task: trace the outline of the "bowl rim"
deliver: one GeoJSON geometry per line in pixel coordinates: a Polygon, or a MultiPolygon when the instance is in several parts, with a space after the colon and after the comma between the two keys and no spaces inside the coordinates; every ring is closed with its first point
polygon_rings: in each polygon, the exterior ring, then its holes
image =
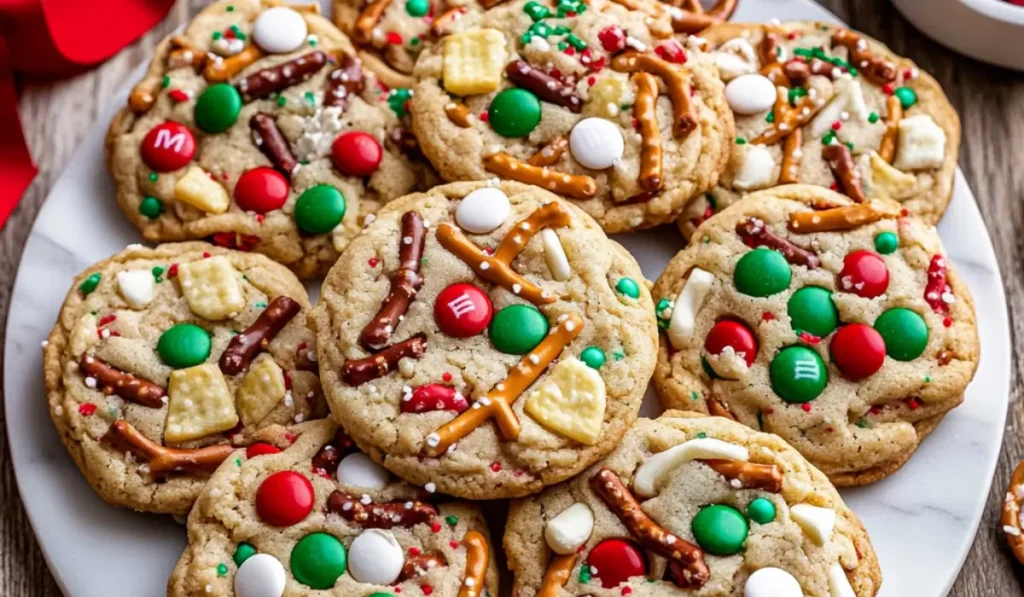
{"type": "Polygon", "coordinates": [[[1002,0],[957,0],[962,4],[971,9],[986,16],[991,18],[1020,26],[1024,26],[1024,7],[1018,6],[1002,0]]]}

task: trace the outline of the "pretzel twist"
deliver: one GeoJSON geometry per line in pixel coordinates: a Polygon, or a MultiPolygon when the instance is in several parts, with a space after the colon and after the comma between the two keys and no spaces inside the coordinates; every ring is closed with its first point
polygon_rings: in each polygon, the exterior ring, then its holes
{"type": "Polygon", "coordinates": [[[204,78],[209,82],[224,82],[229,80],[246,68],[265,56],[261,49],[254,43],[250,43],[239,53],[229,57],[213,59],[206,62],[203,72],[204,78]]]}
{"type": "Polygon", "coordinates": [[[80,372],[84,375],[95,379],[98,387],[106,394],[114,394],[124,399],[152,408],[161,408],[164,404],[163,399],[166,393],[162,387],[118,369],[99,359],[93,355],[83,354],[79,364],[80,372]]]}
{"type": "Polygon", "coordinates": [[[407,528],[433,520],[438,514],[437,508],[431,504],[414,500],[364,504],[360,499],[340,490],[335,490],[329,496],[327,502],[327,510],[363,528],[386,529],[397,527],[407,528]]]}
{"type": "Polygon", "coordinates": [[[897,77],[897,70],[894,64],[883,57],[874,55],[869,48],[867,43],[858,33],[845,29],[840,29],[832,35],[832,46],[844,46],[849,50],[850,56],[849,62],[855,66],[863,76],[875,84],[881,86],[895,81],[897,77]]]}
{"type": "Polygon", "coordinates": [[[244,370],[261,350],[266,350],[273,339],[301,309],[301,305],[296,301],[286,296],[278,296],[273,299],[252,324],[241,333],[232,337],[220,358],[219,365],[222,372],[228,375],[235,375],[244,370]]]}
{"type": "Polygon", "coordinates": [[[844,144],[836,142],[822,147],[822,156],[827,162],[836,180],[838,188],[851,199],[858,203],[863,203],[867,200],[862,187],[861,175],[854,162],[851,150],[844,144]]]}
{"type": "Polygon", "coordinates": [[[555,554],[550,561],[546,570],[539,590],[536,597],[558,597],[559,589],[567,583],[573,568],[577,560],[577,554],[562,555],[560,554],[555,554]]]}
{"type": "Polygon", "coordinates": [[[797,129],[808,123],[824,104],[823,100],[806,96],[794,108],[785,110],[781,119],[776,115],[773,126],[754,139],[749,143],[763,145],[774,145],[797,129]]]}
{"type": "Polygon", "coordinates": [[[427,574],[433,569],[439,567],[444,567],[448,564],[441,552],[431,551],[413,556],[407,556],[401,572],[396,582],[400,583],[413,578],[427,574]]]}
{"type": "Polygon", "coordinates": [[[566,227],[571,221],[569,212],[559,203],[552,202],[536,210],[525,219],[516,224],[513,228],[501,241],[492,255],[488,255],[470,241],[454,226],[448,223],[441,223],[435,235],[442,246],[472,268],[479,277],[506,289],[534,304],[549,304],[557,299],[510,268],[511,263],[525,248],[534,235],[544,228],[566,227]]]}
{"type": "Polygon", "coordinates": [[[505,71],[507,79],[518,86],[534,93],[540,99],[566,108],[574,113],[580,113],[583,106],[583,100],[575,91],[575,87],[533,66],[522,60],[515,60],[507,65],[505,71]]]}
{"type": "Polygon", "coordinates": [[[478,597],[483,593],[485,577],[489,559],[489,550],[486,540],[482,534],[474,530],[469,530],[463,539],[467,552],[464,579],[457,597],[478,597]]]}
{"type": "Polygon", "coordinates": [[[249,123],[254,143],[270,161],[276,169],[289,178],[295,172],[299,165],[291,150],[289,143],[278,127],[275,119],[271,114],[264,112],[258,112],[252,116],[249,123]]]}
{"type": "Polygon", "coordinates": [[[470,117],[470,112],[467,106],[460,102],[450,101],[445,106],[445,113],[449,120],[461,128],[468,128],[471,126],[470,117]]]}
{"type": "Polygon", "coordinates": [[[544,167],[538,167],[517,159],[505,153],[497,153],[482,158],[485,169],[502,177],[541,187],[561,195],[577,199],[591,199],[597,194],[597,183],[592,177],[585,175],[571,175],[544,167]]]}
{"type": "Polygon", "coordinates": [[[820,258],[812,251],[801,247],[784,238],[772,233],[768,225],[761,218],[751,217],[736,224],[735,230],[745,244],[751,248],[764,247],[777,251],[783,255],[788,262],[797,265],[802,265],[810,269],[820,267],[820,258]]]}
{"type": "Polygon", "coordinates": [[[656,104],[659,91],[656,78],[652,74],[645,72],[637,72],[632,75],[632,79],[637,88],[634,104],[634,114],[637,120],[641,137],[641,145],[640,166],[638,182],[641,188],[649,192],[655,192],[661,189],[664,183],[663,172],[663,152],[657,120],[656,104]]]}
{"type": "Polygon", "coordinates": [[[327,107],[336,107],[345,109],[351,97],[360,95],[365,87],[364,75],[361,62],[357,57],[341,52],[336,56],[338,66],[327,76],[323,105],[327,107]]]}
{"type": "Polygon", "coordinates": [[[702,461],[711,468],[728,479],[738,483],[739,488],[754,489],[760,489],[773,493],[779,493],[782,488],[783,475],[781,469],[777,465],[760,464],[743,461],[712,459],[702,461]]]}
{"type": "Polygon", "coordinates": [[[127,451],[146,461],[152,475],[159,476],[173,472],[195,473],[211,473],[234,452],[234,448],[229,444],[220,444],[191,449],[181,449],[169,448],[156,443],[146,437],[125,420],[116,420],[100,440],[118,449],[127,451]]]}
{"type": "Polygon", "coordinates": [[[1022,501],[1024,497],[1024,461],[1021,461],[1014,470],[1004,501],[1001,513],[1000,522],[1011,551],[1020,562],[1024,564],[1024,535],[1022,531],[1020,516],[1022,501]]]}
{"type": "Polygon", "coordinates": [[[642,53],[630,50],[614,56],[610,64],[615,71],[633,73],[646,71],[658,76],[665,84],[673,107],[673,132],[675,137],[681,141],[687,137],[698,126],[692,111],[689,88],[689,78],[686,71],[680,66],[667,62],[651,52],[642,53]]]}
{"type": "Polygon", "coordinates": [[[788,229],[795,233],[809,233],[829,231],[849,230],[864,225],[876,222],[882,219],[899,217],[901,212],[900,207],[893,202],[878,200],[870,200],[864,203],[850,205],[817,211],[802,211],[792,213],[789,218],[788,229]]]}
{"type": "Polygon", "coordinates": [[[399,361],[403,358],[421,359],[425,352],[427,343],[425,334],[420,334],[388,347],[373,355],[359,359],[349,360],[342,365],[341,372],[342,380],[352,386],[358,386],[362,384],[384,376],[397,369],[399,361]]]}
{"type": "Polygon", "coordinates": [[[514,366],[504,381],[499,383],[488,393],[479,399],[468,409],[427,437],[425,453],[436,457],[446,452],[449,447],[469,434],[485,422],[493,418],[503,439],[510,441],[518,438],[521,425],[511,406],[531,384],[535,382],[552,361],[573,341],[583,328],[583,321],[578,315],[573,313],[563,316],[562,320],[543,341],[514,366]]]}
{"type": "Polygon", "coordinates": [[[680,565],[681,573],[678,584],[683,588],[700,588],[710,577],[710,571],[704,560],[704,553],[699,547],[688,542],[660,526],[647,515],[617,475],[607,467],[602,467],[589,481],[591,488],[601,497],[630,533],[643,547],[680,565]]]}
{"type": "Polygon", "coordinates": [[[362,11],[356,20],[353,28],[352,35],[353,41],[362,45],[369,45],[372,41],[372,33],[383,14],[390,4],[392,0],[372,0],[362,11]]]}
{"type": "Polygon", "coordinates": [[[544,146],[530,157],[527,161],[530,166],[544,167],[549,166],[557,162],[569,147],[569,143],[566,137],[560,135],[544,146]]]}
{"type": "Polygon", "coordinates": [[[317,50],[276,65],[262,69],[241,79],[235,86],[239,92],[244,102],[250,102],[254,100],[263,98],[309,79],[327,63],[327,53],[317,50]]]}
{"type": "Polygon", "coordinates": [[[426,229],[421,215],[415,211],[409,211],[402,215],[399,249],[399,267],[390,278],[390,290],[376,315],[364,328],[360,335],[360,343],[369,350],[376,350],[386,345],[423,283],[423,278],[420,274],[420,265],[424,249],[426,229]]]}
{"type": "Polygon", "coordinates": [[[904,115],[901,101],[895,95],[888,97],[886,102],[887,110],[885,121],[886,130],[883,135],[878,152],[879,157],[891,164],[895,156],[897,143],[899,132],[899,124],[904,115]]]}

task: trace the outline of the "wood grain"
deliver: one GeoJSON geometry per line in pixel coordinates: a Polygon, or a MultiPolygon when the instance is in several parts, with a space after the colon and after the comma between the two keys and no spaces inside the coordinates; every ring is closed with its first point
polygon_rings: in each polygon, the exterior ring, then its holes
{"type": "MultiPolygon", "coordinates": [[[[823,4],[858,29],[889,44],[899,54],[906,55],[937,77],[960,113],[964,131],[960,163],[976,195],[996,249],[1008,299],[1015,354],[1024,355],[1024,331],[1016,313],[1024,313],[1024,278],[1021,265],[1024,255],[1024,195],[1024,170],[1017,143],[1024,143],[1024,76],[957,56],[916,31],[884,0],[819,0],[823,4]]],[[[20,108],[29,143],[41,172],[0,235],[0,334],[5,327],[11,290],[21,252],[37,211],[65,164],[95,118],[101,105],[137,64],[146,59],[154,44],[204,4],[195,0],[182,0],[158,27],[98,69],[60,82],[24,82],[21,91],[20,108]]],[[[1003,451],[980,530],[960,577],[950,594],[955,597],[983,597],[1020,595],[1024,586],[1024,571],[1013,562],[997,530],[998,507],[1015,462],[1024,457],[1024,438],[1021,434],[1024,410],[1019,400],[1022,359],[1014,358],[1011,405],[1003,451]]],[[[60,594],[43,560],[17,493],[0,409],[0,597],[55,596],[60,594]]]]}

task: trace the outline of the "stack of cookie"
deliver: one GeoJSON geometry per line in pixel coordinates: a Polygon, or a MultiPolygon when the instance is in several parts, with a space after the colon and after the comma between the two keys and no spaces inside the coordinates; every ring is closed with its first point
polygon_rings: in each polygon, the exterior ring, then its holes
{"type": "Polygon", "coordinates": [[[725,24],[736,2],[664,4],[651,0],[338,0],[334,26],[313,8],[266,0],[228,0],[206,7],[183,33],[165,40],[108,133],[107,156],[123,211],[156,248],[133,246],[84,272],[70,290],[46,349],[45,374],[51,416],[67,448],[98,494],[113,505],[188,517],[188,545],[168,584],[168,595],[262,597],[293,595],[498,597],[498,552],[475,500],[514,499],[504,528],[504,549],[517,597],[687,594],[709,597],[874,596],[882,574],[866,532],[834,487],[868,484],[895,473],[961,398],[978,365],[979,345],[971,294],[947,262],[934,226],[949,202],[959,140],[958,119],[932,78],[878,44],[844,28],[816,23],[725,24]],[[628,251],[606,235],[674,223],[690,240],[652,286],[628,251]],[[668,412],[654,420],[636,418],[651,380],[668,412]],[[326,276],[314,307],[299,280],[326,276]]]}

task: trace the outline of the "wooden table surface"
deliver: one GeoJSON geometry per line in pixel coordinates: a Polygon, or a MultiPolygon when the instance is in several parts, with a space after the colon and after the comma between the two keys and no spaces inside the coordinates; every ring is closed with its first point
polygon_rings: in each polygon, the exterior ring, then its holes
{"type": "MultiPolygon", "coordinates": [[[[964,58],[932,42],[910,26],[885,0],[818,0],[854,27],[888,43],[898,54],[906,55],[937,77],[961,115],[964,137],[959,161],[980,204],[1002,270],[1013,330],[1015,352],[1024,355],[1024,334],[1015,313],[1024,314],[1024,279],[1021,262],[1024,255],[1024,164],[1017,141],[1024,144],[1024,76],[964,58]]],[[[21,90],[20,109],[26,134],[40,173],[0,235],[0,359],[11,291],[21,253],[33,221],[48,192],[93,121],[103,103],[138,63],[147,60],[154,44],[205,3],[194,0],[181,0],[158,27],[102,66],[77,77],[53,83],[24,82],[21,90]]],[[[951,595],[957,597],[1000,597],[1023,594],[1024,578],[1021,567],[1013,561],[997,529],[998,511],[1011,470],[1024,455],[1024,438],[1019,434],[1024,412],[1019,400],[1021,359],[1013,359],[1013,391],[1003,452],[977,538],[951,595]]],[[[0,410],[0,597],[56,596],[61,595],[42,557],[19,498],[10,461],[2,410],[0,410]]],[[[933,597],[910,595],[900,597],[933,597]]]]}

